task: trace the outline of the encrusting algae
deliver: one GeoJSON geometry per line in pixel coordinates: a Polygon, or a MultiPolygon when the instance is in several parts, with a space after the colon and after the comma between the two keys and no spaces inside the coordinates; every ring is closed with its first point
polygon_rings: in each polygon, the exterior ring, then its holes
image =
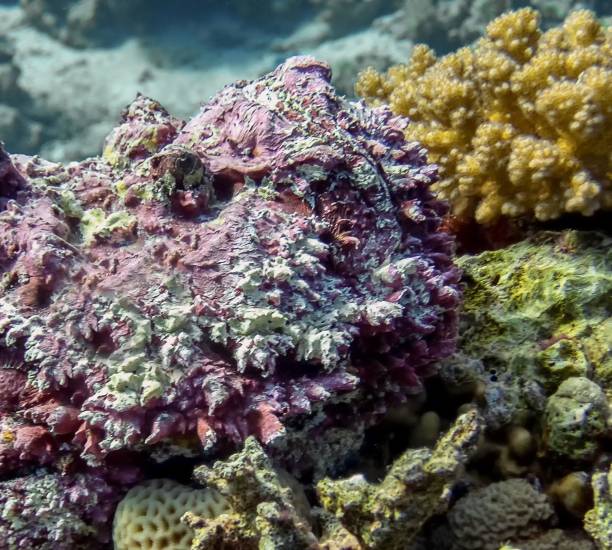
{"type": "Polygon", "coordinates": [[[539,13],[532,9],[526,8],[502,15],[488,25],[485,36],[472,47],[465,47],[439,59],[427,45],[417,45],[408,64],[395,66],[383,75],[370,68],[360,73],[355,91],[371,103],[388,103],[393,111],[412,119],[406,130],[407,138],[419,141],[429,150],[429,159],[439,165],[441,179],[433,187],[439,198],[448,199],[457,218],[491,224],[501,217],[533,217],[538,220],[550,220],[570,212],[588,215],[612,207],[612,153],[612,32],[600,24],[593,13],[587,10],[573,11],[561,26],[542,33],[539,27],[539,13]]]}

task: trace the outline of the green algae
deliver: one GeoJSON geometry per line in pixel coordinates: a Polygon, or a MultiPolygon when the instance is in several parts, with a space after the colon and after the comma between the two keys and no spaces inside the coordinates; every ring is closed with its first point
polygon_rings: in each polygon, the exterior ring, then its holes
{"type": "Polygon", "coordinates": [[[598,449],[598,439],[604,435],[608,428],[608,406],[605,394],[598,385],[586,378],[578,377],[573,377],[565,380],[547,401],[545,415],[545,437],[547,447],[555,453],[568,457],[574,460],[588,460],[593,458],[598,449]]]}
{"type": "Polygon", "coordinates": [[[339,521],[344,528],[356,536],[365,548],[385,550],[404,549],[417,534],[427,519],[447,507],[451,488],[475,447],[482,429],[482,418],[473,410],[459,417],[447,433],[439,440],[434,449],[408,449],[396,460],[381,483],[370,483],[360,474],[344,480],[323,479],[316,486],[323,508],[339,521]]]}
{"type": "Polygon", "coordinates": [[[609,317],[612,306],[612,239],[595,232],[566,231],[561,233],[544,232],[504,249],[458,258],[457,262],[464,272],[464,304],[460,324],[460,352],[442,366],[442,377],[453,378],[459,362],[470,366],[471,374],[485,384],[485,411],[492,428],[516,421],[526,413],[541,414],[544,410],[547,396],[551,395],[565,379],[576,376],[585,376],[606,390],[612,385],[612,325],[609,317]]]}
{"type": "Polygon", "coordinates": [[[592,484],[594,495],[594,507],[586,513],[584,524],[586,531],[598,542],[598,547],[604,550],[612,550],[612,465],[609,470],[595,473],[592,479],[592,484]]]}
{"type": "Polygon", "coordinates": [[[107,215],[105,211],[100,208],[92,208],[84,211],[80,218],[81,222],[80,227],[84,243],[89,244],[93,243],[97,237],[104,238],[110,237],[115,231],[122,230],[128,230],[134,226],[136,219],[133,215],[126,211],[117,211],[107,215]]]}

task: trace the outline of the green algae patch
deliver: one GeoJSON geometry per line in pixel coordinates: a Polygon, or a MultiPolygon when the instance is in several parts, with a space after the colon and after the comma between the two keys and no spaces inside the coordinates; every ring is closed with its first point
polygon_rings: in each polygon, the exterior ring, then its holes
{"type": "Polygon", "coordinates": [[[566,456],[574,460],[591,460],[594,456],[598,449],[598,439],[604,435],[608,428],[608,406],[605,394],[599,386],[586,378],[580,377],[573,377],[565,380],[547,402],[544,421],[545,425],[545,440],[547,448],[558,455],[566,456]]]}
{"type": "Polygon", "coordinates": [[[476,444],[483,427],[482,420],[476,411],[472,410],[458,418],[445,435],[439,440],[434,449],[408,449],[393,464],[381,483],[370,483],[360,474],[346,479],[336,480],[325,478],[316,485],[322,507],[363,543],[365,548],[385,550],[405,549],[429,517],[444,510],[449,504],[450,490],[468,459],[475,450],[476,444]]]}
{"type": "Polygon", "coordinates": [[[610,318],[612,307],[612,239],[596,232],[565,231],[540,233],[524,241],[504,249],[458,258],[457,262],[464,272],[464,304],[460,324],[460,350],[453,360],[445,362],[441,371],[456,369],[459,362],[469,366],[473,376],[480,378],[486,386],[485,397],[488,419],[494,427],[510,423],[526,412],[542,413],[548,397],[569,377],[585,376],[609,392],[612,383],[612,334],[610,318]]]}
{"type": "Polygon", "coordinates": [[[116,231],[121,231],[130,230],[136,222],[136,218],[127,211],[118,211],[107,215],[105,211],[99,208],[94,208],[82,212],[80,228],[82,236],[85,244],[91,244],[97,237],[104,238],[110,237],[116,231]]]}
{"type": "Polygon", "coordinates": [[[592,484],[594,496],[594,507],[586,513],[584,523],[585,529],[597,542],[599,547],[603,550],[612,550],[612,466],[610,466],[608,471],[599,472],[594,474],[592,480],[592,484]]]}

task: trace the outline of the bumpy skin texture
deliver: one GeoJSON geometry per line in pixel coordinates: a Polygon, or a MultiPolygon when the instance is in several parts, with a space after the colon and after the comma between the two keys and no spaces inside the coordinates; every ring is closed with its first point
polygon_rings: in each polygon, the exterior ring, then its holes
{"type": "Polygon", "coordinates": [[[554,517],[554,510],[546,496],[537,490],[524,479],[512,479],[495,483],[470,493],[459,500],[447,515],[454,539],[453,550],[498,550],[506,541],[520,542],[544,533],[550,526],[554,517]]]}
{"type": "Polygon", "coordinates": [[[536,11],[527,8],[498,17],[488,25],[486,35],[472,48],[463,48],[438,60],[432,50],[423,45],[416,47],[408,65],[392,67],[385,76],[368,69],[360,75],[355,91],[373,103],[388,102],[394,112],[409,116],[413,122],[407,127],[407,138],[418,140],[428,148],[432,160],[440,164],[441,180],[433,187],[438,196],[450,201],[454,215],[464,220],[474,219],[483,224],[493,223],[501,217],[534,217],[539,220],[550,220],[570,211],[590,215],[599,210],[612,208],[611,158],[608,145],[612,137],[612,33],[598,23],[593,13],[585,10],[572,12],[561,26],[543,33],[538,29],[539,17],[536,11]]]}
{"type": "Polygon", "coordinates": [[[495,429],[517,421],[526,413],[543,414],[547,397],[554,393],[564,380],[578,376],[590,378],[605,392],[612,388],[611,316],[612,304],[611,239],[595,232],[543,232],[505,249],[459,258],[458,263],[464,271],[464,302],[460,328],[459,352],[441,366],[441,375],[451,387],[469,385],[470,381],[484,383],[484,412],[489,426],[495,429]]]}
{"type": "Polygon", "coordinates": [[[59,451],[81,454],[89,463],[101,464],[114,451],[149,449],[162,442],[210,451],[242,442],[251,433],[268,446],[280,442],[290,419],[316,412],[309,432],[370,417],[409,392],[418,392],[432,362],[454,351],[458,272],[451,261],[453,242],[439,227],[444,208],[428,191],[436,170],[425,163],[424,150],[404,140],[402,122],[384,108],[373,110],[338,97],[329,83],[329,67],[311,58],[293,58],[259,80],[226,87],[187,124],[175,121],[156,102],[140,96],[125,112],[123,123],[109,136],[103,157],[63,166],[28,157],[0,157],[0,388],[9,386],[0,409],[0,474],[27,462],[52,462],[59,451]]]}
{"type": "Polygon", "coordinates": [[[28,476],[0,482],[0,530],[1,536],[0,547],[8,549],[24,549],[39,548],[43,550],[71,549],[86,548],[91,549],[106,548],[110,539],[110,525],[114,508],[117,500],[117,492],[101,477],[92,473],[67,476],[40,470],[28,476]]]}

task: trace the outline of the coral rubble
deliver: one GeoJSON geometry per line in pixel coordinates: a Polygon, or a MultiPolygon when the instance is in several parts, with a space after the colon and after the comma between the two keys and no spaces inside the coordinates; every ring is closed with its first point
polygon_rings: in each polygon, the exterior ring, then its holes
{"type": "Polygon", "coordinates": [[[211,519],[194,511],[184,515],[184,522],[195,530],[192,546],[193,550],[205,550],[211,548],[240,548],[246,550],[261,548],[296,549],[314,548],[317,540],[309,523],[310,507],[299,485],[286,473],[276,467],[255,439],[251,437],[246,440],[243,450],[224,461],[216,462],[213,467],[202,466],[196,469],[194,475],[197,481],[219,492],[228,502],[230,510],[211,519]]]}
{"type": "Polygon", "coordinates": [[[612,464],[607,471],[596,472],[593,476],[592,482],[595,502],[592,510],[588,511],[585,517],[585,528],[589,534],[598,542],[598,547],[602,550],[608,550],[612,549],[612,464]]]}
{"type": "Polygon", "coordinates": [[[548,399],[545,414],[545,432],[547,447],[552,451],[561,455],[568,455],[575,460],[592,459],[598,448],[598,443],[612,426],[608,426],[609,408],[604,391],[595,382],[583,377],[572,377],[564,381],[553,395],[548,399]]]}
{"type": "Polygon", "coordinates": [[[592,12],[582,10],[571,13],[560,27],[543,32],[538,28],[539,16],[535,10],[527,8],[502,15],[488,25],[486,35],[471,48],[463,48],[438,60],[431,49],[423,45],[416,47],[408,64],[392,67],[384,76],[371,69],[360,74],[356,91],[373,103],[388,102],[394,112],[409,116],[411,120],[406,132],[408,138],[418,140],[428,148],[431,159],[440,165],[441,180],[433,186],[438,196],[450,201],[454,214],[462,219],[473,219],[482,224],[493,223],[501,217],[532,216],[539,220],[550,220],[568,212],[590,215],[599,210],[612,208],[611,163],[608,144],[612,141],[612,44],[610,31],[599,23],[592,12]]]}
{"type": "Polygon", "coordinates": [[[91,465],[104,465],[106,458],[119,451],[146,452],[170,444],[187,454],[196,449],[209,453],[238,444],[252,433],[267,446],[282,448],[285,434],[300,417],[309,418],[306,431],[313,434],[374,418],[409,392],[419,392],[432,363],[454,351],[458,271],[451,262],[452,240],[439,227],[445,207],[428,192],[436,171],[426,163],[422,149],[404,140],[401,123],[385,108],[372,110],[339,98],[329,83],[329,67],[311,58],[293,58],[259,80],[226,87],[186,124],[171,117],[158,103],[141,96],[125,111],[122,123],[108,138],[103,156],[65,166],[23,156],[0,157],[0,406],[0,473],[5,474],[29,464],[54,464],[60,456],[79,456],[91,465]]]}

